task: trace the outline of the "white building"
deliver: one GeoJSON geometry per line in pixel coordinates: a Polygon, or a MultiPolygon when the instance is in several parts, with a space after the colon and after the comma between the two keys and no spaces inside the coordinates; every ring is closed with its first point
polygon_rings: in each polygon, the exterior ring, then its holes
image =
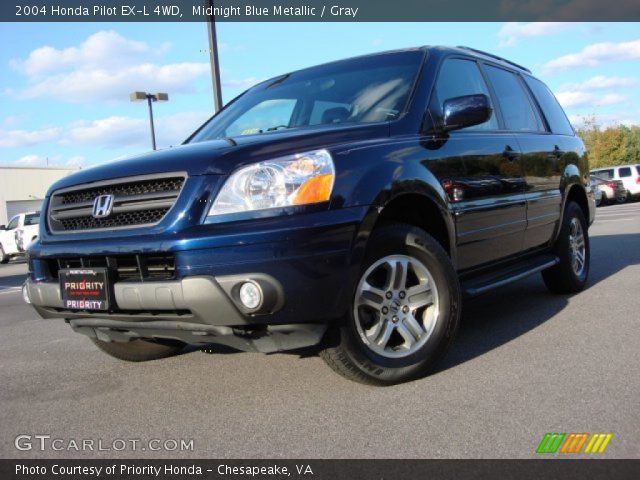
{"type": "Polygon", "coordinates": [[[74,168],[15,167],[0,167],[0,225],[6,225],[9,219],[18,213],[34,211],[39,211],[43,200],[50,185],[61,178],[78,170],[74,168]]]}

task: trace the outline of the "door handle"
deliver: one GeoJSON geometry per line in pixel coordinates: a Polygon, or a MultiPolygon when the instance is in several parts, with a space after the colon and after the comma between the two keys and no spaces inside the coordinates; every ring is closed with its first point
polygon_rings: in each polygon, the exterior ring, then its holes
{"type": "Polygon", "coordinates": [[[503,153],[503,157],[507,159],[510,163],[514,161],[518,158],[519,154],[519,152],[513,149],[510,145],[506,145],[504,150],[503,153]]]}

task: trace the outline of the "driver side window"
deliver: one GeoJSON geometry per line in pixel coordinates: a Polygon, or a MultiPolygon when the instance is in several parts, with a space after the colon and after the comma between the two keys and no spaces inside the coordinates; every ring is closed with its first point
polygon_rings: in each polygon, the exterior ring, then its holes
{"type": "Polygon", "coordinates": [[[280,128],[284,128],[289,127],[293,111],[297,103],[297,99],[271,99],[258,103],[235,120],[226,130],[225,134],[230,137],[244,135],[263,133],[267,131],[274,131],[280,128]]]}
{"type": "MultiPolygon", "coordinates": [[[[476,62],[470,60],[454,59],[446,59],[440,69],[436,85],[436,94],[440,113],[443,109],[443,103],[448,99],[461,96],[479,94],[483,94],[490,98],[489,92],[483,77],[476,62]]],[[[481,124],[468,127],[461,130],[498,130],[498,124],[494,111],[489,120],[481,124]]]]}

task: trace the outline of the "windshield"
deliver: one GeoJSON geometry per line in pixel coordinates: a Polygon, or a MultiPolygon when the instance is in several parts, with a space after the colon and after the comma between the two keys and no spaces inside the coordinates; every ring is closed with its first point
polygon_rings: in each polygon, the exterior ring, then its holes
{"type": "Polygon", "coordinates": [[[333,63],[296,72],[262,83],[243,94],[207,123],[190,139],[190,143],[236,136],[267,133],[283,129],[308,127],[316,125],[357,124],[387,121],[396,119],[404,112],[424,55],[421,50],[376,55],[333,63]]]}

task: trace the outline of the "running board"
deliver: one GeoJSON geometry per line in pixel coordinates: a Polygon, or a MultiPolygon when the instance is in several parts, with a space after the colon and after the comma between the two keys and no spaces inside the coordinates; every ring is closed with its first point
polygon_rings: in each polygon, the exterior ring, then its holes
{"type": "Polygon", "coordinates": [[[502,286],[524,278],[558,264],[560,260],[556,255],[546,254],[526,261],[522,261],[500,270],[484,274],[478,277],[471,278],[467,281],[463,281],[462,288],[463,295],[467,297],[473,297],[502,286]]]}

